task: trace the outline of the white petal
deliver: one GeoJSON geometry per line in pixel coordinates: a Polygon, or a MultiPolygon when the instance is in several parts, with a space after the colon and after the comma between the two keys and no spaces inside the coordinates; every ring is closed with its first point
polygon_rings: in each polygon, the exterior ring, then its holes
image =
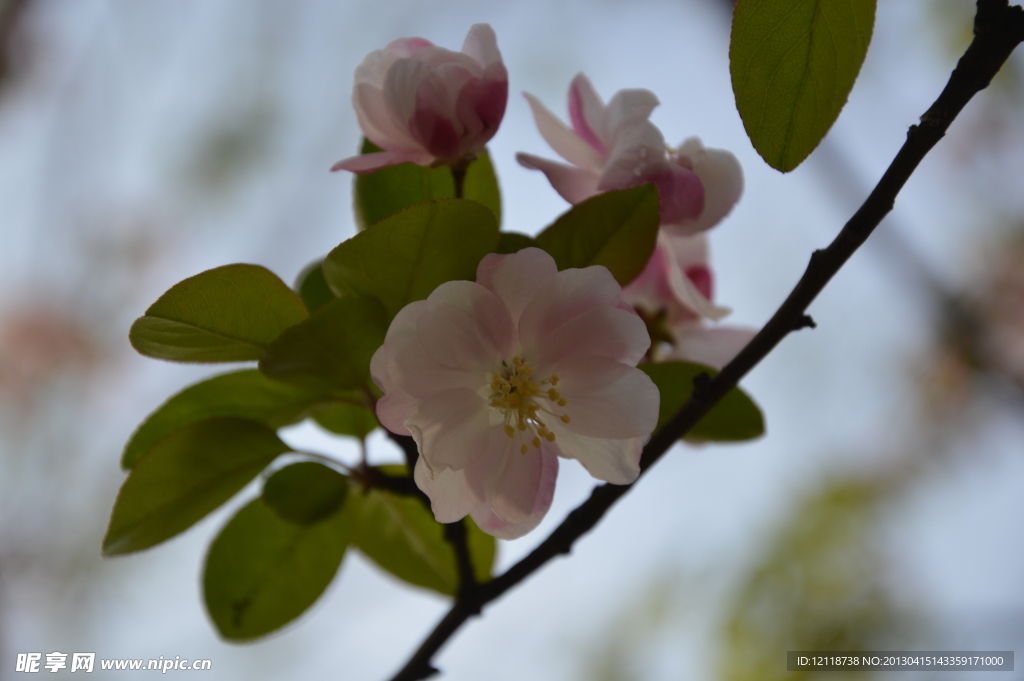
{"type": "Polygon", "coordinates": [[[483,69],[494,63],[503,61],[497,46],[495,32],[489,24],[480,23],[473,25],[468,33],[462,48],[462,52],[468,55],[478,62],[483,69]]]}
{"type": "Polygon", "coordinates": [[[417,301],[402,308],[391,323],[385,338],[386,353],[384,357],[388,375],[392,383],[415,398],[424,399],[437,392],[457,387],[465,387],[474,391],[481,386],[481,375],[469,367],[463,372],[441,366],[428,354],[422,345],[417,332],[418,319],[427,309],[427,301],[417,301]]]}
{"type": "Polygon", "coordinates": [[[416,442],[421,456],[430,470],[435,473],[445,468],[459,469],[467,467],[479,457],[485,455],[489,447],[493,431],[507,438],[498,427],[491,427],[486,400],[475,392],[465,388],[456,388],[437,393],[422,401],[405,423],[416,442]]]}
{"type": "Polygon", "coordinates": [[[542,249],[531,247],[509,255],[490,254],[483,259],[478,267],[477,281],[495,294],[503,303],[511,318],[512,324],[517,326],[522,312],[532,300],[541,286],[554,279],[558,272],[553,258],[542,249]]]}
{"type": "Polygon", "coordinates": [[[483,503],[486,477],[495,462],[492,458],[484,456],[467,468],[458,470],[446,469],[432,472],[423,457],[418,459],[414,472],[414,479],[417,485],[431,500],[432,510],[437,521],[443,523],[454,522],[461,519],[483,503]]]}
{"type": "Polygon", "coordinates": [[[418,399],[414,398],[394,384],[387,370],[387,364],[385,346],[381,346],[375,353],[371,359],[371,375],[375,383],[385,394],[376,403],[376,414],[382,425],[390,431],[402,435],[411,435],[403,422],[412,415],[419,403],[418,399]]]}
{"type": "Polygon", "coordinates": [[[623,439],[594,438],[576,434],[558,422],[549,426],[556,437],[554,443],[563,457],[578,460],[593,477],[614,484],[629,484],[636,480],[640,472],[639,463],[646,437],[623,439]]]}
{"type": "Polygon", "coordinates": [[[622,126],[614,144],[598,185],[600,191],[623,189],[633,187],[648,181],[652,181],[654,176],[665,171],[668,167],[668,160],[663,137],[656,127],[647,120],[638,120],[622,126]]]}
{"type": "MultiPolygon", "coordinates": [[[[605,113],[605,119],[606,133],[610,139],[616,140],[623,126],[632,125],[638,121],[646,122],[654,108],[659,105],[659,101],[653,93],[645,89],[625,89],[616,93],[609,103],[605,113]]],[[[657,129],[651,124],[651,128],[657,129]]]]}
{"type": "Polygon", "coordinates": [[[535,356],[540,355],[547,338],[558,328],[573,318],[599,306],[617,307],[621,300],[621,288],[605,267],[593,266],[588,268],[563,270],[537,290],[531,303],[526,307],[519,320],[519,337],[524,350],[535,356]]]}
{"type": "Polygon", "coordinates": [[[596,172],[582,168],[563,164],[525,153],[517,153],[516,158],[520,165],[529,169],[538,170],[543,172],[552,186],[565,200],[574,205],[598,193],[597,186],[601,176],[596,172]]]}
{"type": "Polygon", "coordinates": [[[689,157],[694,171],[701,180],[705,191],[705,202],[703,214],[689,226],[696,231],[703,231],[715,225],[728,215],[742,194],[744,185],[742,169],[736,157],[728,151],[717,149],[705,149],[698,138],[694,137],[686,140],[679,150],[679,154],[689,157]]]}
{"type": "Polygon", "coordinates": [[[658,389],[644,372],[605,357],[595,356],[571,357],[553,369],[560,378],[557,391],[567,400],[567,406],[559,408],[572,419],[565,427],[576,433],[590,437],[620,439],[649,436],[657,424],[660,396],[658,389]]]}
{"type": "Polygon", "coordinates": [[[634,367],[645,354],[650,346],[650,339],[645,323],[634,313],[612,307],[600,306],[569,320],[543,341],[537,362],[545,367],[555,365],[572,356],[603,356],[634,367]]]}
{"type": "Polygon", "coordinates": [[[526,454],[520,454],[518,442],[508,438],[508,443],[487,480],[485,496],[487,503],[498,517],[507,523],[518,524],[526,522],[532,515],[540,494],[543,468],[543,457],[540,451],[531,447],[526,454]]]}
{"type": "Polygon", "coordinates": [[[439,286],[427,299],[427,311],[417,319],[417,335],[425,351],[439,366],[457,371],[475,371],[481,375],[481,385],[487,382],[483,374],[497,369],[501,360],[513,355],[515,342],[515,328],[507,310],[500,298],[483,286],[470,281],[450,281],[439,286]]]}
{"type": "Polygon", "coordinates": [[[695,323],[673,330],[678,338],[670,357],[704,364],[719,370],[730,362],[749,342],[757,334],[753,328],[724,326],[714,327],[702,327],[695,323]]]}
{"type": "Polygon", "coordinates": [[[530,94],[524,93],[531,107],[538,130],[555,152],[571,163],[585,169],[600,173],[605,161],[604,156],[560,121],[538,100],[530,94]]]}
{"type": "Polygon", "coordinates": [[[552,502],[558,470],[558,457],[545,446],[541,447],[542,467],[538,491],[531,514],[523,522],[511,523],[501,520],[485,502],[472,510],[472,517],[481,530],[498,538],[509,540],[518,538],[533,530],[541,521],[549,509],[552,502]]]}

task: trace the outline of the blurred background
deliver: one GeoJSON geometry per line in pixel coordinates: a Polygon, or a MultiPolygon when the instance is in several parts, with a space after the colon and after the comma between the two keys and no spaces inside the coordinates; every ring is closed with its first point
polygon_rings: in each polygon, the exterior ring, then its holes
{"type": "MultiPolygon", "coordinates": [[[[512,95],[502,128],[489,146],[503,189],[505,229],[535,234],[567,208],[542,177],[515,164],[516,150],[551,156],[519,92],[529,90],[564,118],[569,80],[584,70],[606,100],[621,87],[649,87],[663,102],[652,118],[673,145],[692,135],[737,154],[747,176],[745,197],[711,235],[718,301],[734,308],[729,323],[763,325],[799,277],[812,250],[827,244],[882,174],[911,126],[935,99],[970,36],[973,2],[880,2],[871,49],[848,104],[822,147],[787,177],[767,167],[750,146],[733,103],[728,72],[729,3],[723,0],[317,1],[0,0],[0,679],[14,678],[17,652],[95,652],[98,658],[209,658],[214,679],[384,679],[398,668],[447,608],[444,598],[400,584],[353,552],[324,596],[303,618],[262,642],[238,646],[219,640],[204,610],[199,582],[206,545],[252,489],[180,537],[139,555],[101,560],[100,543],[122,475],[119,452],[136,425],[172,393],[225,368],[175,365],[138,357],[127,343],[127,328],[162,292],[184,277],[229,262],[263,263],[286,281],[354,232],[350,176],[326,170],[357,149],[360,135],[350,103],[353,70],[367,53],[400,36],[418,35],[457,50],[472,22],[491,22],[510,73],[512,95]]],[[[741,446],[676,447],[576,548],[496,603],[455,637],[436,660],[448,679],[758,680],[807,678],[784,669],[786,649],[1024,650],[1024,264],[1024,55],[1018,53],[989,89],[971,103],[903,190],[893,214],[810,308],[819,328],[791,336],[743,382],[766,413],[768,436],[741,446]]],[[[500,568],[527,553],[595,484],[579,466],[566,463],[549,517],[533,535],[499,546],[500,568]]],[[[356,444],[298,425],[285,439],[344,457],[355,456],[356,444]]],[[[369,443],[376,462],[398,458],[383,437],[369,443]]],[[[1020,670],[984,678],[1024,678],[1020,670]]]]}

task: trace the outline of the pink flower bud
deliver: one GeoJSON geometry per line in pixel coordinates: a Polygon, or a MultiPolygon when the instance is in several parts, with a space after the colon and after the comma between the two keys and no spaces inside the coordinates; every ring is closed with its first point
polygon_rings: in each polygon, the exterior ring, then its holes
{"type": "Polygon", "coordinates": [[[408,162],[424,165],[461,162],[479,153],[496,132],[505,111],[508,89],[507,73],[498,50],[494,31],[488,24],[475,24],[469,31],[461,53],[441,48],[419,37],[395,40],[384,49],[371,52],[356,70],[353,102],[363,134],[384,151],[343,159],[331,168],[367,174],[389,165],[408,162]]]}

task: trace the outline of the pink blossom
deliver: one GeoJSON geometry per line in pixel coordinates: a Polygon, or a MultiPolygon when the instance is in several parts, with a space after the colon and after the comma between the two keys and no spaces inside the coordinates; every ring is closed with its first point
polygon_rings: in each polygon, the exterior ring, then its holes
{"type": "Polygon", "coordinates": [[[435,46],[423,38],[404,38],[392,42],[384,49],[371,52],[356,70],[353,102],[363,134],[384,151],[345,159],[333,165],[332,170],[343,169],[358,173],[373,172],[385,166],[407,162],[429,165],[439,162],[456,163],[474,157],[495,134],[505,111],[508,89],[507,72],[498,49],[493,29],[488,24],[474,24],[470,30],[460,53],[435,46]]]}
{"type": "Polygon", "coordinates": [[[654,359],[679,359],[701,363],[720,369],[732,359],[752,338],[756,331],[745,327],[707,326],[705,320],[718,320],[729,314],[730,310],[713,304],[713,276],[708,264],[707,238],[704,234],[687,237],[676,236],[661,229],[654,253],[643,272],[623,290],[623,299],[634,307],[652,330],[656,340],[671,345],[671,350],[667,352],[655,346],[654,359]]]}
{"type": "Polygon", "coordinates": [[[571,129],[560,121],[532,95],[526,94],[541,134],[556,152],[573,165],[567,165],[524,153],[517,154],[518,161],[525,167],[543,171],[561,197],[574,204],[603,191],[629,188],[652,181],[658,187],[661,198],[661,225],[679,234],[690,235],[710,228],[729,212],[742,191],[742,175],[735,157],[724,151],[704,148],[699,139],[691,137],[677,152],[668,148],[661,133],[647,118],[659,102],[654,94],[644,89],[620,90],[606,107],[587,78],[580,73],[573,81],[569,94],[571,129]]]}
{"type": "Polygon", "coordinates": [[[620,287],[604,266],[558,271],[552,257],[537,248],[527,248],[513,255],[488,255],[479,264],[476,282],[455,281],[442,284],[425,300],[411,303],[397,314],[371,364],[372,377],[385,394],[376,405],[380,422],[393,432],[414,437],[420,453],[414,479],[431,500],[436,519],[447,524],[470,514],[485,531],[502,538],[516,538],[535,528],[551,505],[559,457],[578,459],[594,477],[616,484],[628,484],[638,477],[641,450],[657,421],[660,393],[647,376],[635,367],[651,344],[643,321],[622,303],[620,287]]]}

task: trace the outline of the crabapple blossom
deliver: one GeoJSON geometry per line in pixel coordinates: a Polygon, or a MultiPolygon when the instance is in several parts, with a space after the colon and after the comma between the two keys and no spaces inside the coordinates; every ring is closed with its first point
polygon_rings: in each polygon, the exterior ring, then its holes
{"type": "Polygon", "coordinates": [[[713,276],[708,264],[707,235],[699,234],[689,237],[679,236],[660,230],[653,255],[643,272],[623,290],[623,299],[635,308],[648,325],[656,344],[652,354],[655,359],[678,359],[702,363],[720,369],[734,357],[756,333],[752,328],[727,326],[706,326],[705,319],[718,320],[729,314],[730,310],[713,304],[713,276]],[[672,345],[671,353],[661,352],[657,346],[658,341],[672,345]]]}
{"type": "Polygon", "coordinates": [[[569,93],[570,130],[532,95],[526,94],[541,134],[556,152],[573,165],[567,165],[524,153],[517,154],[517,160],[525,167],[542,171],[562,197],[574,205],[602,191],[624,189],[650,182],[658,187],[661,198],[661,225],[675,233],[689,235],[708,229],[728,213],[742,191],[742,175],[738,162],[729,152],[704,148],[699,139],[690,137],[677,151],[668,148],[661,133],[647,118],[659,102],[654,94],[644,89],[620,90],[605,106],[586,76],[580,74],[573,80],[569,93]]]}
{"type": "Polygon", "coordinates": [[[365,136],[384,151],[343,159],[331,168],[367,174],[389,165],[409,162],[424,165],[440,163],[456,164],[473,158],[494,135],[503,117],[507,100],[508,80],[493,30],[488,24],[474,24],[470,30],[460,53],[435,46],[423,38],[405,38],[393,41],[384,49],[371,52],[356,70],[353,101],[360,126],[365,136]]]}
{"type": "Polygon", "coordinates": [[[406,305],[396,316],[371,364],[372,378],[384,392],[375,409],[382,424],[394,433],[413,436],[420,454],[413,477],[430,499],[436,520],[450,523],[470,514],[482,529],[499,538],[516,538],[537,526],[551,504],[559,457],[578,459],[596,479],[627,485],[638,477],[641,449],[656,425],[660,395],[649,378],[635,367],[651,344],[643,321],[621,300],[621,288],[606,268],[598,266],[558,271],[551,255],[529,247],[513,255],[488,255],[479,264],[476,282],[454,281],[441,284],[427,299],[406,305]]]}

